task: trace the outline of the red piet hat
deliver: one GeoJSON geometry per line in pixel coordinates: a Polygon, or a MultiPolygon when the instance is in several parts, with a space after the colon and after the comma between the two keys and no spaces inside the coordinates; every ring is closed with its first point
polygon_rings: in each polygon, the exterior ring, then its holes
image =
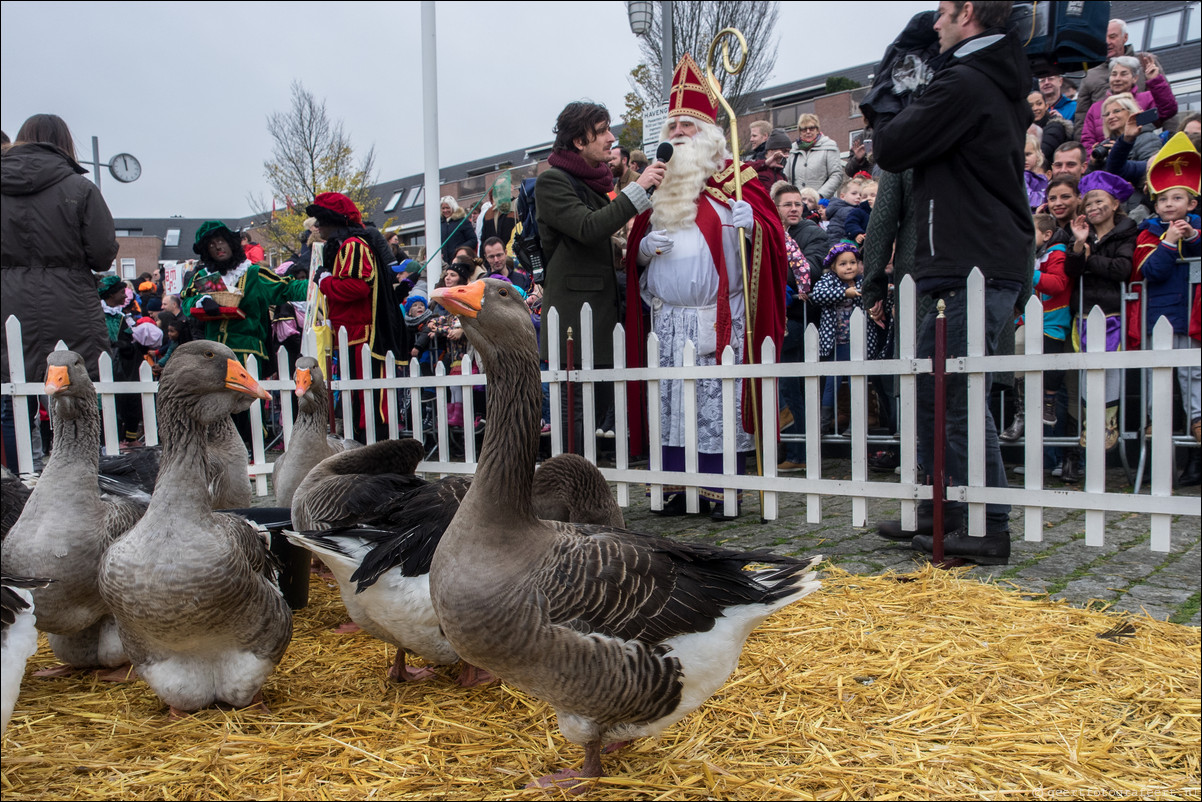
{"type": "Polygon", "coordinates": [[[1179,188],[1195,196],[1199,195],[1199,185],[1202,178],[1202,157],[1194,148],[1188,136],[1182,132],[1177,132],[1148,163],[1147,185],[1152,196],[1158,195],[1170,189],[1179,188]]]}
{"type": "Polygon", "coordinates": [[[346,196],[340,193],[328,192],[319,194],[315,197],[314,202],[307,207],[306,212],[315,217],[319,217],[320,213],[315,210],[319,209],[331,212],[344,218],[350,223],[357,226],[362,226],[361,214],[357,206],[346,196]]]}
{"type": "Polygon", "coordinates": [[[676,67],[670,94],[669,118],[676,116],[690,116],[716,125],[718,101],[699,67],[689,54],[685,54],[676,67]]]}

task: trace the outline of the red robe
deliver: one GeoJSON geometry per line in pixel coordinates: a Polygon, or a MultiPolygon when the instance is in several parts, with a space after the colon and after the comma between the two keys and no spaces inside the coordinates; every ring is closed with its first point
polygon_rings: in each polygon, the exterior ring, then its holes
{"type": "MultiPolygon", "coordinates": [[[[373,378],[362,374],[362,351],[372,345],[376,302],[376,268],[374,255],[369,245],[359,237],[348,237],[342,244],[336,257],[333,272],[321,281],[319,288],[327,299],[329,324],[335,333],[343,326],[347,331],[351,365],[342,367],[343,374],[356,379],[373,378]]],[[[367,394],[355,390],[358,426],[363,427],[363,397],[367,394]]],[[[385,418],[384,405],[381,400],[381,415],[385,418]]]]}
{"type": "MultiPolygon", "coordinates": [[[[752,206],[755,224],[747,250],[749,287],[745,291],[745,304],[752,317],[739,363],[748,364],[748,351],[753,347],[758,362],[759,346],[767,336],[773,338],[779,355],[785,329],[785,291],[788,267],[784,240],[785,234],[777,210],[752,167],[744,163],[741,171],[743,199],[752,206]]],[[[639,244],[650,228],[651,210],[636,216],[632,226],[626,252],[627,298],[625,325],[627,368],[645,367],[647,317],[640,294],[638,256],[639,244]]],[[[645,384],[630,381],[627,386],[630,421],[631,454],[644,454],[645,384]]],[[[724,168],[708,179],[703,194],[728,207],[735,199],[733,163],[728,160],[724,168]]],[[[724,313],[720,302],[717,326],[717,344],[719,356],[730,338],[730,313],[728,304],[724,313]]],[[[719,276],[726,277],[725,256],[719,236],[713,237],[703,229],[719,276]]],[[[750,402],[749,384],[743,383],[743,426],[746,431],[754,433],[757,411],[750,402]]],[[[762,397],[762,389],[757,386],[757,398],[762,397]]]]}

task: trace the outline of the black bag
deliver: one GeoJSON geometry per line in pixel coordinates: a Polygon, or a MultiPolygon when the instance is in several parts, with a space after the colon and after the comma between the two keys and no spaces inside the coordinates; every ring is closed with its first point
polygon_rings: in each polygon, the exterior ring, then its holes
{"type": "Polygon", "coordinates": [[[1110,3],[1105,0],[1094,2],[1082,2],[1078,0],[1058,0],[1054,2],[1015,2],[1008,27],[1020,37],[1032,72],[1035,76],[1084,70],[1107,61],[1106,33],[1110,15],[1110,3]]]}
{"type": "Polygon", "coordinates": [[[536,216],[534,189],[537,178],[528,178],[521,181],[517,199],[517,215],[522,227],[521,233],[515,236],[513,242],[513,252],[519,264],[532,278],[534,282],[541,283],[543,279],[544,261],[536,216]]]}

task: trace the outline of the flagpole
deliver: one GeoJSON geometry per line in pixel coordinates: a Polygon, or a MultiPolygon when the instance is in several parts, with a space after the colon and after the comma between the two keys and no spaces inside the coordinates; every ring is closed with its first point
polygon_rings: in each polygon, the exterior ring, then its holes
{"type": "MultiPolygon", "coordinates": [[[[714,71],[715,59],[719,43],[721,43],[722,67],[728,75],[738,75],[746,65],[748,49],[744,35],[737,28],[727,27],[718,32],[711,43],[706,63],[708,82],[713,93],[729,117],[733,177],[736,201],[742,201],[742,164],[739,156],[740,152],[736,114],[724,97],[714,71]],[[737,63],[731,63],[729,40],[723,40],[726,35],[733,36],[740,46],[740,57],[737,63]]],[[[747,364],[755,364],[755,349],[759,344],[755,343],[751,308],[755,300],[751,297],[746,242],[746,230],[740,226],[738,239],[744,296],[745,326],[745,340],[750,339],[750,344],[747,348],[747,364]]],[[[763,462],[757,382],[751,378],[751,399],[757,474],[763,476],[763,462]]],[[[759,493],[762,514],[764,501],[762,489],[759,493]]]]}

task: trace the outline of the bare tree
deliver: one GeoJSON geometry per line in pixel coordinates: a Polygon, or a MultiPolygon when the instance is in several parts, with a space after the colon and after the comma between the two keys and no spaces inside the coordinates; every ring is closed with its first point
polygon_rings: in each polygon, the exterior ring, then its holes
{"type": "MultiPolygon", "coordinates": [[[[369,148],[356,165],[354,158],[354,148],[340,121],[330,120],[324,100],[320,101],[299,82],[293,82],[291,89],[291,106],[287,112],[274,112],[268,116],[267,127],[273,141],[272,158],[264,163],[265,177],[272,194],[274,214],[263,235],[273,246],[286,252],[298,249],[305,216],[305,207],[321,192],[341,192],[358,204],[366,220],[370,212],[369,189],[375,182],[375,164],[374,147],[369,148]],[[284,206],[282,210],[276,209],[277,204],[284,206]]],[[[251,197],[251,206],[264,211],[267,205],[262,198],[251,197]]]]}
{"type": "MultiPolygon", "coordinates": [[[[721,66],[720,48],[715,57],[715,74],[722,86],[723,95],[737,114],[745,110],[749,94],[762,87],[770,76],[775,64],[778,38],[777,31],[779,2],[748,2],[737,0],[703,0],[699,2],[677,2],[673,4],[673,46],[672,63],[676,64],[684,54],[690,53],[704,71],[705,63],[713,37],[724,28],[733,27],[742,32],[748,44],[747,60],[743,71],[736,75],[727,75],[721,66]]],[[[653,108],[664,102],[661,72],[662,22],[661,3],[653,3],[654,13],[650,33],[641,39],[640,48],[643,58],[639,66],[647,68],[632,73],[632,86],[647,108],[653,108]]],[[[730,36],[732,61],[737,62],[739,55],[737,42],[730,36]]]]}

